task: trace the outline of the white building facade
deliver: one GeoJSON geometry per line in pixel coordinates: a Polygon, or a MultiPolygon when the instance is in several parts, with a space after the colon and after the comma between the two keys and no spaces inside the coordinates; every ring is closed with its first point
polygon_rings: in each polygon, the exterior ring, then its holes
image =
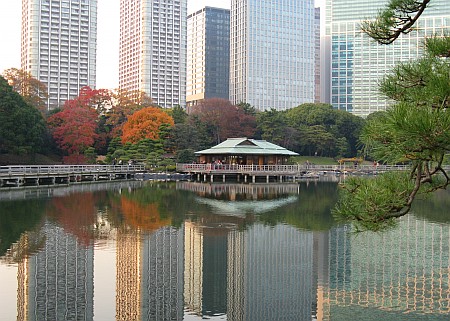
{"type": "Polygon", "coordinates": [[[315,47],[314,0],[232,0],[230,18],[230,100],[236,104],[243,102],[250,104],[259,110],[269,110],[273,108],[279,110],[284,110],[295,107],[303,103],[314,102],[315,88],[314,70],[315,62],[315,47]]]}
{"type": "Polygon", "coordinates": [[[185,107],[186,103],[186,34],[187,0],[120,0],[120,29],[119,52],[119,88],[123,90],[144,92],[153,99],[154,103],[160,106],[169,108],[177,105],[185,107]]]}
{"type": "Polygon", "coordinates": [[[329,50],[325,60],[332,62],[326,74],[331,81],[330,103],[336,108],[348,111],[356,115],[364,117],[375,111],[386,110],[390,103],[378,90],[378,85],[381,79],[400,61],[407,61],[421,56],[423,39],[427,36],[450,34],[450,6],[448,0],[433,0],[416,25],[416,30],[406,35],[403,35],[391,45],[380,45],[359,30],[361,21],[376,16],[379,10],[387,4],[387,0],[380,1],[366,0],[327,0],[325,10],[326,14],[325,37],[329,44],[329,50]]]}
{"type": "Polygon", "coordinates": [[[95,88],[96,80],[97,20],[97,0],[22,0],[22,25],[21,48],[21,68],[43,83],[48,87],[49,98],[47,104],[48,109],[61,108],[65,101],[77,97],[81,87],[88,86],[95,88]]]}

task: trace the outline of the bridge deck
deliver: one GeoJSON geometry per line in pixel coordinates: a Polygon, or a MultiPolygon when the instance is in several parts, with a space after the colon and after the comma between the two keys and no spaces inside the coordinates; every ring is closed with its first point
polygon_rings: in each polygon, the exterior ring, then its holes
{"type": "Polygon", "coordinates": [[[66,183],[84,181],[102,180],[125,179],[132,178],[136,173],[143,172],[146,168],[142,165],[54,165],[48,166],[32,165],[24,166],[0,166],[0,187],[48,184],[66,183]]]}

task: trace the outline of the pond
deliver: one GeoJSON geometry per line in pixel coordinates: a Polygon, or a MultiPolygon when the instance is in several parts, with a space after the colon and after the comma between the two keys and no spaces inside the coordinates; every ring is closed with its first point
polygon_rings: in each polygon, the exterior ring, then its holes
{"type": "Polygon", "coordinates": [[[244,321],[285,320],[448,320],[450,313],[450,214],[450,195],[448,191],[439,192],[430,199],[417,202],[411,214],[400,219],[397,227],[380,233],[353,233],[351,226],[335,222],[330,212],[338,197],[337,182],[315,182],[256,184],[225,184],[217,183],[124,181],[105,183],[78,184],[67,186],[1,190],[0,199],[0,320],[199,320],[203,319],[244,321]]]}

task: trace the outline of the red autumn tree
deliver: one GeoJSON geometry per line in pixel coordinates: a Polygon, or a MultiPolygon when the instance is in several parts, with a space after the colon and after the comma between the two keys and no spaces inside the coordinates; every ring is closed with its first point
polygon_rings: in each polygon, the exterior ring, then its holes
{"type": "Polygon", "coordinates": [[[202,122],[206,124],[211,134],[218,143],[232,137],[251,137],[254,135],[256,128],[256,119],[254,115],[246,114],[244,110],[232,104],[228,100],[220,98],[212,98],[204,100],[194,107],[192,114],[197,115],[202,122]]]}
{"type": "MultiPolygon", "coordinates": [[[[70,163],[81,163],[85,162],[85,158],[83,154],[86,149],[93,146],[98,135],[96,131],[97,127],[98,114],[96,110],[90,106],[91,100],[86,97],[85,92],[82,92],[80,96],[72,100],[67,100],[61,111],[49,117],[47,121],[53,137],[59,148],[66,154],[64,158],[65,162],[70,163]]],[[[89,93],[90,97],[94,97],[93,93],[89,93]]]]}
{"type": "Polygon", "coordinates": [[[160,126],[164,124],[171,126],[173,126],[174,122],[173,118],[160,108],[156,107],[148,107],[135,112],[133,115],[129,116],[127,122],[124,124],[123,129],[122,142],[124,143],[128,142],[135,143],[145,138],[154,139],[159,139],[160,126]]]}

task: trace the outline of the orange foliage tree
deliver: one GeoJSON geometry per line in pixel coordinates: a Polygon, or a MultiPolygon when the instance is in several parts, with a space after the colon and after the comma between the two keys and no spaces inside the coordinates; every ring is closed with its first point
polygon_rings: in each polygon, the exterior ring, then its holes
{"type": "Polygon", "coordinates": [[[167,226],[171,224],[171,219],[169,218],[162,219],[159,212],[157,203],[153,203],[141,205],[134,201],[123,197],[121,199],[122,210],[126,223],[135,228],[138,228],[147,231],[152,231],[157,230],[162,227],[167,226]]]}
{"type": "Polygon", "coordinates": [[[160,108],[156,107],[148,107],[135,112],[133,115],[129,116],[127,121],[124,125],[123,129],[122,142],[124,143],[128,142],[132,143],[136,143],[143,139],[159,139],[160,126],[164,124],[171,126],[173,126],[174,122],[173,118],[160,108]]]}
{"type": "Polygon", "coordinates": [[[106,123],[111,129],[112,138],[121,136],[124,123],[127,121],[127,118],[139,110],[143,108],[153,106],[152,99],[143,92],[141,91],[117,89],[114,94],[112,98],[112,103],[111,107],[106,114],[107,118],[106,123]]]}

